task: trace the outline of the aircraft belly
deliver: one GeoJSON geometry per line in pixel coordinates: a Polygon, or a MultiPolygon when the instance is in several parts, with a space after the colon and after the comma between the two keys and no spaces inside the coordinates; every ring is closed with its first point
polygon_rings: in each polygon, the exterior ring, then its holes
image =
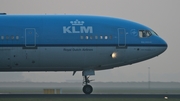
{"type": "Polygon", "coordinates": [[[90,69],[99,70],[108,69],[134,63],[149,59],[158,55],[164,51],[164,47],[129,47],[126,49],[116,49],[116,47],[39,47],[36,49],[24,49],[21,47],[15,48],[14,46],[13,48],[7,47],[1,47],[0,52],[0,71],[80,71],[86,69],[90,69]],[[117,57],[113,59],[110,55],[114,52],[117,53],[117,57]]]}
{"type": "Polygon", "coordinates": [[[7,58],[10,57],[10,63],[9,60],[3,59],[1,58],[1,62],[0,67],[4,66],[5,65],[10,65],[10,67],[8,68],[0,68],[0,71],[80,71],[86,69],[92,69],[96,70],[109,69],[124,64],[125,58],[124,58],[126,54],[125,53],[126,49],[116,49],[116,47],[39,47],[36,49],[24,49],[21,47],[15,48],[14,46],[13,50],[11,50],[5,55],[1,54],[0,53],[1,57],[7,58]],[[110,55],[114,52],[118,53],[117,58],[113,59],[110,55]]]}
{"type": "Polygon", "coordinates": [[[165,50],[155,47],[128,47],[128,49],[117,49],[114,47],[39,47],[36,49],[22,49],[22,47],[16,48],[4,47],[0,49],[1,53],[0,54],[0,70],[5,70],[10,71],[14,70],[21,71],[71,71],[89,69],[101,70],[102,69],[107,69],[111,68],[128,64],[130,64],[148,59],[158,55],[158,54],[162,52],[161,50],[165,50]],[[112,60],[111,54],[114,52],[118,53],[117,54],[117,58],[113,59],[112,60]]]}

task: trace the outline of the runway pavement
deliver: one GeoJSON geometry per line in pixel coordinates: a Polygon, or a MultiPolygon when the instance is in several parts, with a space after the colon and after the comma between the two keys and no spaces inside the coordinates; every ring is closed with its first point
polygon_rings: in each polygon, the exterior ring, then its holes
{"type": "Polygon", "coordinates": [[[89,95],[81,94],[0,94],[0,98],[162,98],[166,97],[171,98],[180,98],[180,94],[93,94],[89,95]]]}

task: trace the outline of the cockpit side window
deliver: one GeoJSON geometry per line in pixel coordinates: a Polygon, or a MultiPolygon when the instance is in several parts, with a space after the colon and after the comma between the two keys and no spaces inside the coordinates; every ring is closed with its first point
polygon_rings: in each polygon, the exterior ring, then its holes
{"type": "Polygon", "coordinates": [[[139,37],[142,38],[146,38],[151,36],[152,35],[150,31],[146,30],[139,30],[139,37]]]}

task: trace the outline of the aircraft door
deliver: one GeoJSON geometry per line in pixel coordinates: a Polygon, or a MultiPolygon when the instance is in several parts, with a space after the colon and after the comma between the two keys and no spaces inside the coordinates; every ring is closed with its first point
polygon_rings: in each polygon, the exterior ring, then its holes
{"type": "Polygon", "coordinates": [[[36,29],[34,28],[26,28],[25,31],[25,46],[28,47],[35,47],[36,45],[36,29]]]}
{"type": "Polygon", "coordinates": [[[125,47],[126,45],[126,30],[123,28],[118,28],[118,46],[121,47],[125,47]]]}

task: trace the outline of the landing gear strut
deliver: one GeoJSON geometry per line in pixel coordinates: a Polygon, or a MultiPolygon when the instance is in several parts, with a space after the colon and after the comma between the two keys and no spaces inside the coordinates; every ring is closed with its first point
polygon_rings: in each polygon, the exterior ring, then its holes
{"type": "Polygon", "coordinates": [[[89,83],[94,80],[89,80],[89,76],[91,75],[95,75],[95,71],[92,69],[86,69],[88,70],[83,70],[82,73],[83,78],[84,76],[83,85],[84,83],[83,92],[86,94],[91,94],[93,90],[92,86],[87,83],[89,83]]]}
{"type": "Polygon", "coordinates": [[[91,80],[89,80],[89,77],[85,76],[84,75],[84,79],[83,84],[84,84],[83,91],[85,94],[91,94],[93,90],[93,89],[91,85],[88,85],[88,82],[89,84],[91,80]]]}

